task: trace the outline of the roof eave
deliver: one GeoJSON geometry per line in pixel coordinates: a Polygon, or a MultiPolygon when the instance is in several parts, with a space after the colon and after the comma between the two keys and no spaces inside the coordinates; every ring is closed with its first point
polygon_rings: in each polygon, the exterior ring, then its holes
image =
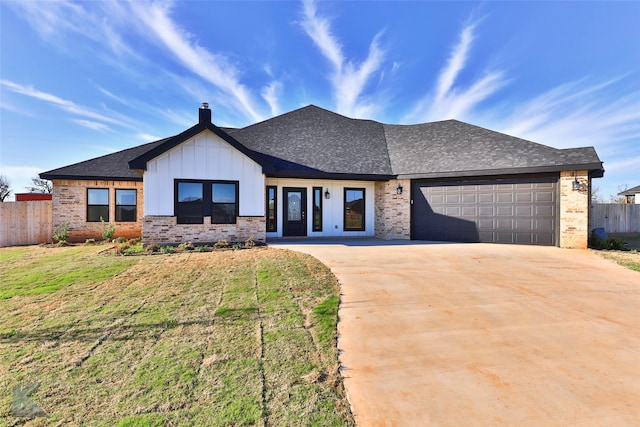
{"type": "Polygon", "coordinates": [[[376,181],[387,181],[395,178],[395,175],[379,174],[365,174],[343,173],[338,173],[318,171],[293,171],[280,170],[266,174],[267,177],[276,178],[286,178],[309,179],[321,179],[344,180],[376,181]]]}
{"type": "Polygon", "coordinates": [[[53,180],[90,180],[113,181],[123,181],[142,182],[143,180],[142,176],[136,177],[119,177],[107,176],[85,175],[75,175],[55,174],[44,172],[39,174],[40,179],[53,180]]]}
{"type": "Polygon", "coordinates": [[[592,163],[588,164],[560,165],[530,167],[508,168],[458,171],[447,171],[420,173],[409,173],[397,175],[399,179],[445,178],[481,176],[514,175],[557,172],[576,170],[589,170],[589,177],[596,178],[604,176],[604,170],[601,163],[592,163]]]}

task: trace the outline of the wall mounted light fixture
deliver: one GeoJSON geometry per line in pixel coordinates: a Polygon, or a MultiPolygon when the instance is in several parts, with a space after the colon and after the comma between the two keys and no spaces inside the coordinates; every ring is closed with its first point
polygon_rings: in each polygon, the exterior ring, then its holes
{"type": "Polygon", "coordinates": [[[328,189],[329,188],[327,188],[324,193],[325,199],[330,199],[330,193],[328,189]]]}
{"type": "Polygon", "coordinates": [[[403,191],[403,188],[401,184],[398,184],[397,188],[396,189],[396,194],[401,195],[403,191]]]}
{"type": "Polygon", "coordinates": [[[580,190],[580,183],[577,179],[577,177],[574,177],[574,181],[572,183],[572,189],[573,191],[577,191],[580,190]]]}

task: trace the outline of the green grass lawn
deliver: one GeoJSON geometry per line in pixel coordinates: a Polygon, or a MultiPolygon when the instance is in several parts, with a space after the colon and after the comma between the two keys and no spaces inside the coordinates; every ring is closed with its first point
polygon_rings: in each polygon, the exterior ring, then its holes
{"type": "Polygon", "coordinates": [[[338,285],[330,270],[313,258],[303,254],[267,248],[221,252],[125,257],[100,255],[101,246],[58,248],[33,247],[0,249],[0,425],[102,425],[107,426],[220,425],[354,425],[338,370],[336,340],[338,285]],[[12,416],[13,388],[37,382],[41,384],[31,397],[50,416],[29,419],[12,416]]]}

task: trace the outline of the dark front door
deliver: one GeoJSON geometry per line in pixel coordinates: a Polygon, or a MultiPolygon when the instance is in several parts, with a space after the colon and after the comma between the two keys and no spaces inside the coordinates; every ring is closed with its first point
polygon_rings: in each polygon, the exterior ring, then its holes
{"type": "Polygon", "coordinates": [[[283,190],[283,209],[284,213],[283,217],[283,236],[307,236],[306,215],[306,202],[307,204],[306,188],[291,188],[285,187],[283,190]]]}

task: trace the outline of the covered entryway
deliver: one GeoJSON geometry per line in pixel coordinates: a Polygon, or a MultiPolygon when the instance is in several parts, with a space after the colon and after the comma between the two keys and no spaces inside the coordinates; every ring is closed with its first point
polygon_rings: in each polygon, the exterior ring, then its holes
{"type": "Polygon", "coordinates": [[[488,178],[457,180],[412,180],[412,208],[411,213],[412,239],[423,240],[465,242],[504,243],[535,245],[557,245],[558,200],[557,191],[558,175],[546,175],[524,176],[509,178],[488,178]]]}

